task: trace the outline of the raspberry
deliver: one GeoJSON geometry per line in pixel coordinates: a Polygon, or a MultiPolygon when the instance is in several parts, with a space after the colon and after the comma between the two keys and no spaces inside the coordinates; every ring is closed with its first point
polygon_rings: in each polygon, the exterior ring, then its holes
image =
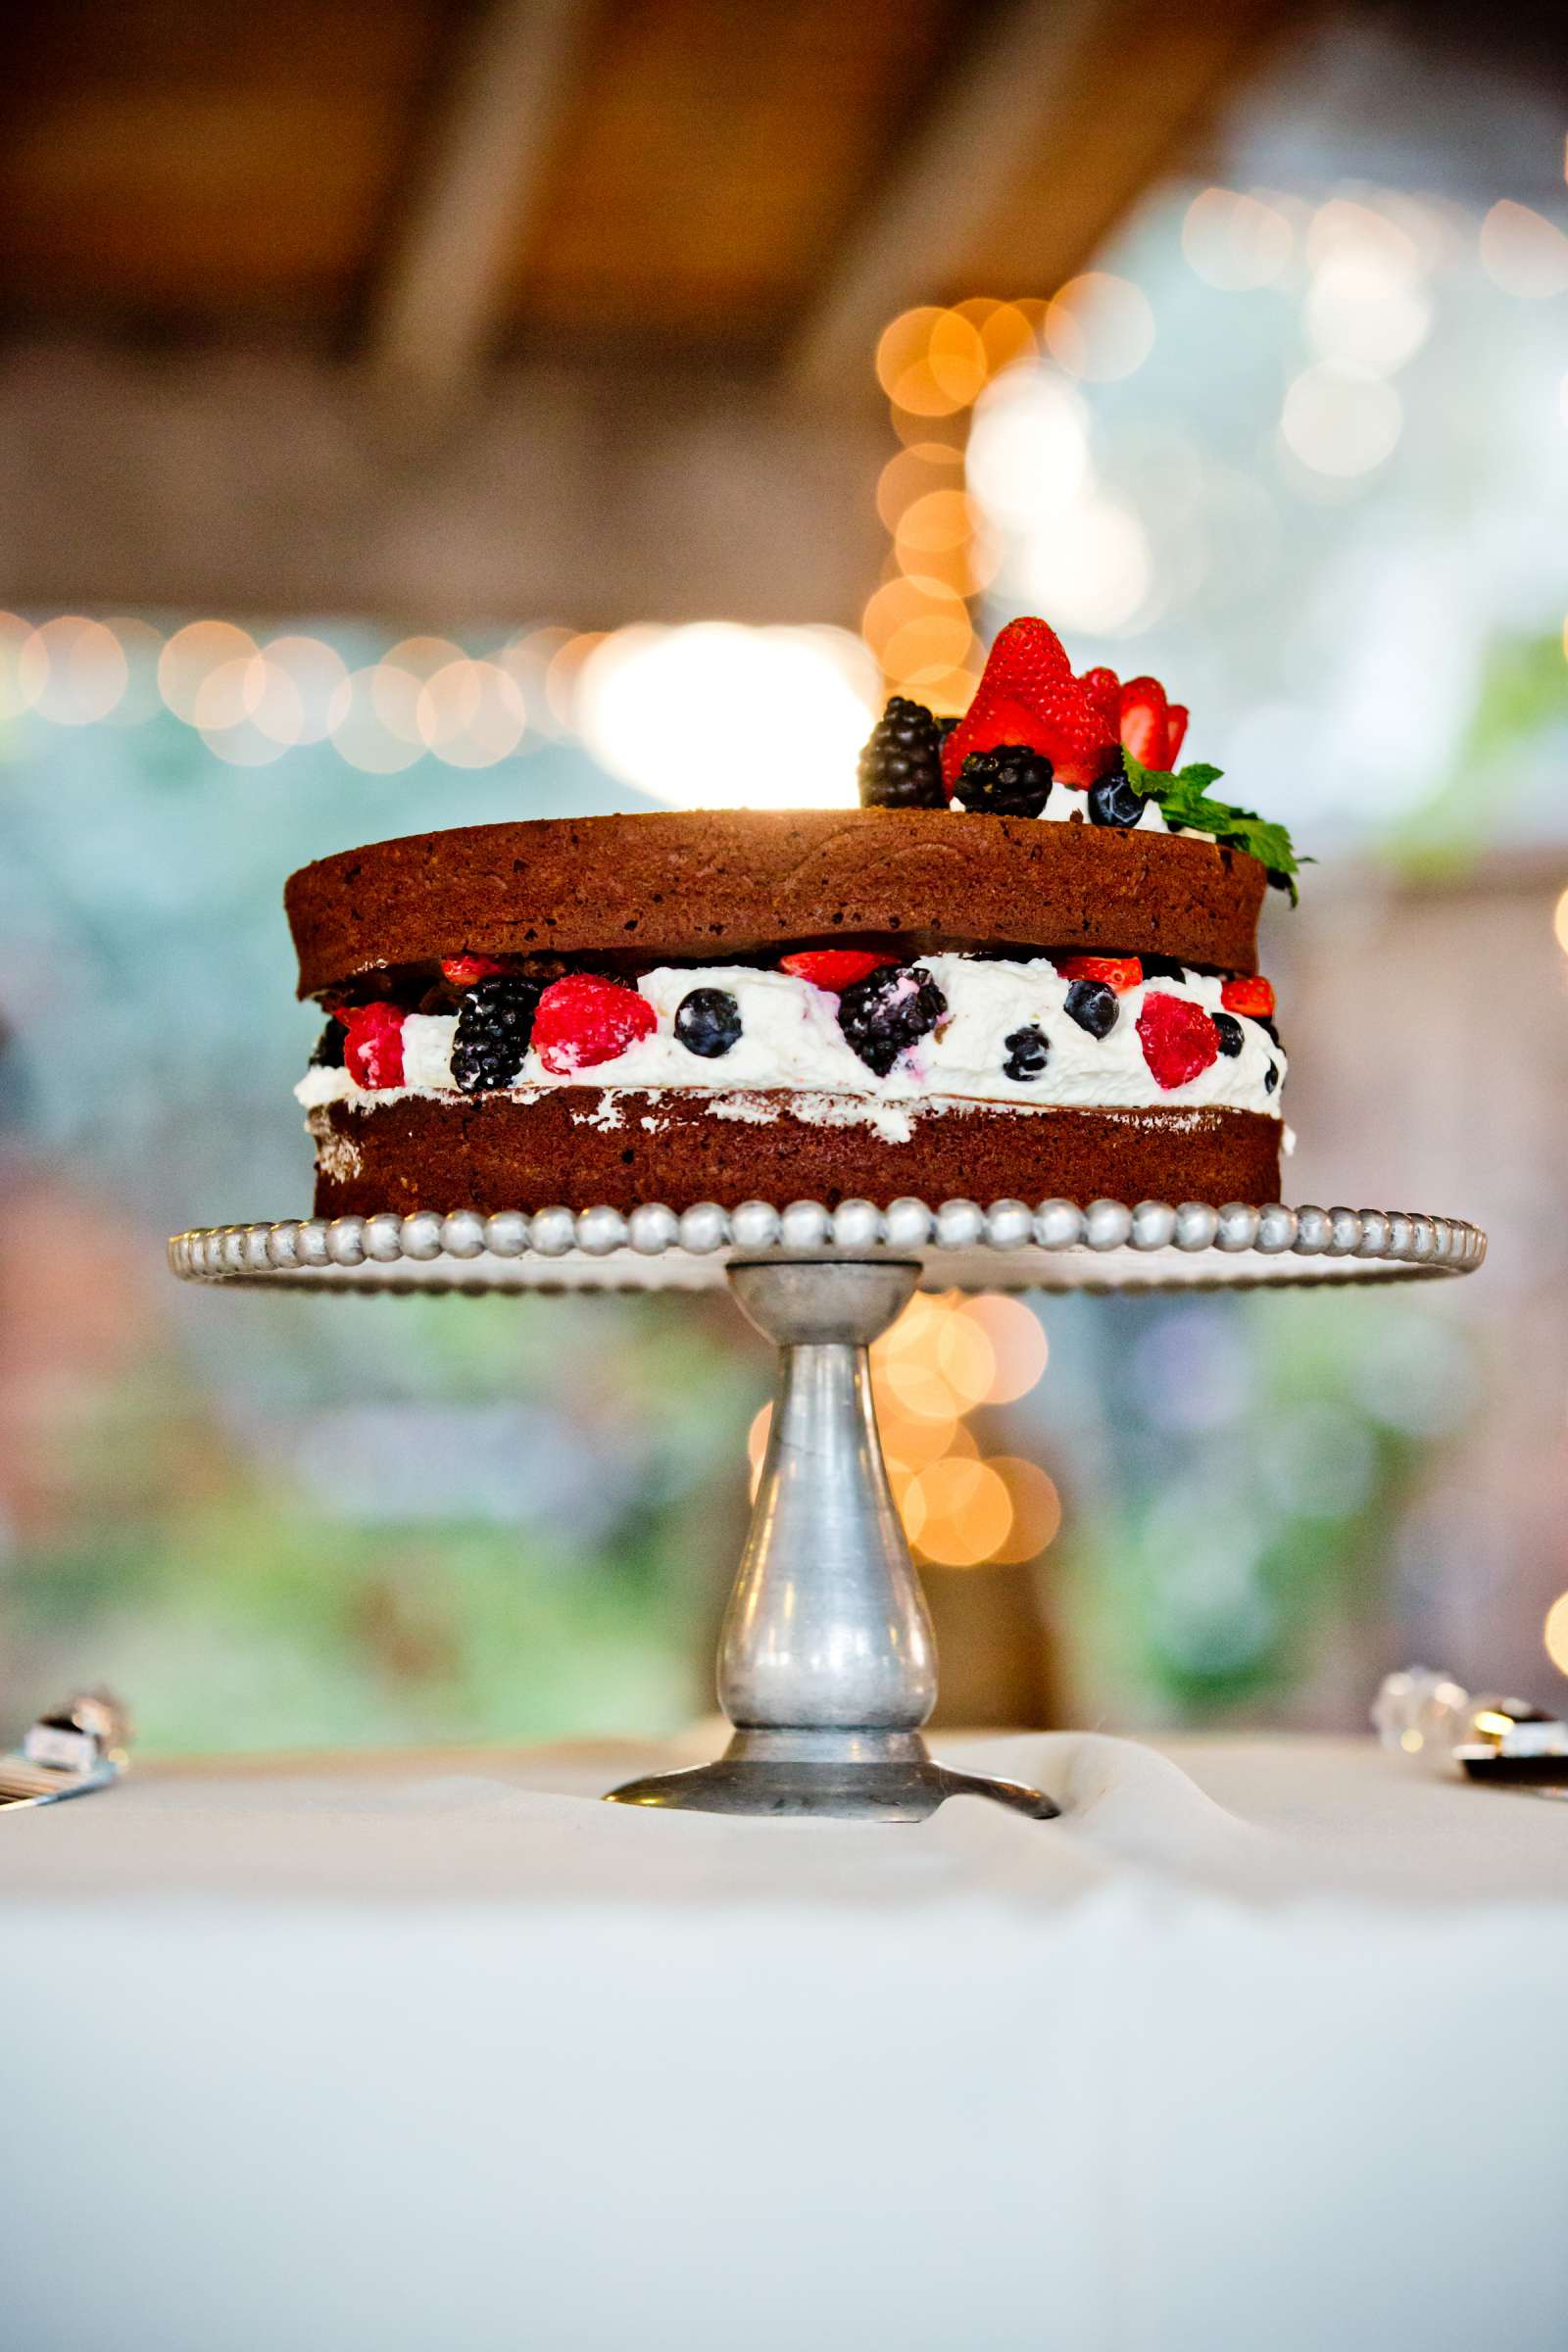
{"type": "Polygon", "coordinates": [[[1186,1084],[1217,1060],[1221,1043],[1213,1021],[1200,1004],[1160,992],[1149,994],[1136,1023],[1146,1061],[1159,1088],[1169,1091],[1186,1084]]]}
{"type": "Polygon", "coordinates": [[[400,1007],[383,1001],[341,1010],[338,1016],[345,1028],[344,1064],[357,1085],[369,1091],[400,1087],[403,1079],[403,1024],[406,1016],[400,1007]]]}
{"type": "Polygon", "coordinates": [[[1163,687],[1153,677],[1142,676],[1122,685],[1120,697],[1119,731],[1121,744],[1145,766],[1159,773],[1167,770],[1171,755],[1166,696],[1163,687]]]}
{"type": "Polygon", "coordinates": [[[1072,981],[1092,981],[1103,983],[1119,993],[1125,993],[1141,984],[1145,976],[1143,962],[1137,957],[1118,958],[1093,956],[1079,956],[1054,960],[1058,975],[1072,981]]]}
{"type": "Polygon", "coordinates": [[[505,968],[499,961],[466,951],[459,956],[442,959],[440,967],[444,979],[454,987],[466,989],[481,978],[500,974],[505,968]]]}
{"type": "Polygon", "coordinates": [[[464,988],[458,1015],[450,1067],[455,1083],[463,1092],[473,1094],[501,1090],[516,1082],[526,1054],[541,991],[539,982],[517,975],[494,972],[478,977],[464,988]]]}
{"type": "Polygon", "coordinates": [[[862,807],[944,808],[948,798],[939,757],[943,730],[927,708],[906,697],[893,696],[859,757],[858,789],[862,807]]]}
{"type": "Polygon", "coordinates": [[[873,971],[897,960],[885,955],[856,950],[828,950],[794,954],[780,958],[780,969],[830,993],[838,994],[854,983],[865,978],[873,971]]]}
{"type": "Polygon", "coordinates": [[[1057,781],[1080,788],[1093,782],[1109,762],[1116,745],[1116,733],[1072,672],[1060,642],[1043,620],[1026,616],[1009,623],[997,637],[970,709],[942,746],[942,769],[950,792],[956,786],[967,755],[1003,746],[1025,747],[1049,758],[1057,781]]]}
{"type": "Polygon", "coordinates": [[[1224,982],[1221,991],[1221,1002],[1226,1010],[1263,1020],[1271,1019],[1276,1009],[1275,992],[1267,979],[1259,975],[1231,978],[1224,982]]]}
{"type": "Polygon", "coordinates": [[[565,1074],[618,1057],[632,1044],[656,1029],[655,1008],[634,989],[596,976],[573,974],[555,982],[541,995],[533,1023],[532,1041],[543,1066],[555,1074],[565,1074]]]}

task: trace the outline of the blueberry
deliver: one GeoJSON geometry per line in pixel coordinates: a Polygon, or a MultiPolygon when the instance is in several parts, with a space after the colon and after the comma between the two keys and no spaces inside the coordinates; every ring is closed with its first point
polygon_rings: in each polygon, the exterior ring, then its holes
{"type": "Polygon", "coordinates": [[[1119,1016],[1119,1006],[1116,994],[1107,984],[1081,979],[1070,986],[1065,997],[1065,1010],[1074,1021],[1093,1038],[1102,1039],[1114,1027],[1119,1016]]]}
{"type": "Polygon", "coordinates": [[[902,1052],[934,1029],[948,1009],[946,999],[924,966],[884,965],[844,989],[839,996],[838,1022],[845,1039],[859,1059],[878,1076],[887,1076],[902,1052]]]}
{"type": "Polygon", "coordinates": [[[1264,1082],[1265,1093],[1271,1095],[1278,1087],[1280,1075],[1278,1065],[1271,1060],[1265,1073],[1264,1082]]]}
{"type": "Polygon", "coordinates": [[[1148,804],[1148,796],[1137,793],[1123,767],[1119,765],[1089,788],[1088,796],[1089,813],[1092,824],[1128,830],[1137,824],[1148,804]]]}
{"type": "Polygon", "coordinates": [[[1234,1016],[1223,1011],[1217,1011],[1211,1015],[1217,1034],[1219,1054],[1229,1057],[1239,1056],[1243,1049],[1244,1034],[1240,1021],[1234,1016]]]}
{"type": "Polygon", "coordinates": [[[742,1036],[742,1025],[737,998],[728,991],[705,986],[689,992],[677,1007],[674,1018],[675,1037],[691,1053],[703,1058],[717,1058],[727,1054],[742,1036]]]}
{"type": "Polygon", "coordinates": [[[1008,1056],[1004,1065],[1004,1075],[1014,1081],[1031,1081],[1043,1073],[1049,1058],[1049,1041],[1038,1025],[1031,1024],[1019,1028],[1008,1034],[1004,1042],[1008,1056]]]}

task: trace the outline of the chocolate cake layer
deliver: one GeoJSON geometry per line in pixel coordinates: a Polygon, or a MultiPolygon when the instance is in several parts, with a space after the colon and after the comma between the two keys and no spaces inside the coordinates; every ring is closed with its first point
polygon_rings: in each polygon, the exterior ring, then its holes
{"type": "Polygon", "coordinates": [[[379,967],[429,964],[464,950],[496,956],[562,954],[713,961],[780,947],[877,939],[910,955],[968,945],[1165,956],[1233,973],[1256,970],[1256,921],[1267,882],[1264,867],[1245,853],[1166,833],[945,811],[855,810],[661,812],[501,824],[419,834],[336,855],[291,875],[284,901],[300,962],[299,995],[313,997],[379,967]]]}
{"type": "Polygon", "coordinates": [[[683,1208],[700,1201],[814,1200],[832,1205],[851,1196],[884,1205],[896,1199],[1109,1199],[1263,1202],[1279,1199],[1281,1123],[1255,1112],[1221,1109],[1129,1110],[1074,1107],[1019,1112],[978,1103],[915,1110],[908,1142],[892,1141],[867,1124],[835,1125],[799,1115],[783,1092],[750,1096],[751,1116],[715,1116],[711,1097],[568,1086],[523,1100],[500,1094],[453,1102],[409,1095],[364,1110],[338,1102],[311,1114],[319,1153],[315,1201],[317,1215],[608,1205],[626,1210],[644,1200],[683,1208]]]}

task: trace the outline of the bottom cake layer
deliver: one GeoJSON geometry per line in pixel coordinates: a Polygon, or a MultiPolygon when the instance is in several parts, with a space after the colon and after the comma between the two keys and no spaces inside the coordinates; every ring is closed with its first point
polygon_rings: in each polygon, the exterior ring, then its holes
{"type": "Polygon", "coordinates": [[[1275,1118],[1229,1108],[1135,1109],[1057,1107],[1026,1111],[954,1099],[921,1104],[895,1117],[851,1096],[641,1092],[570,1086],[462,1099],[404,1093],[365,1108],[338,1102],[314,1109],[309,1124],[318,1146],[317,1215],[608,1205],[624,1210],[646,1200],[680,1209],[698,1202],[867,1200],[881,1206],[899,1198],[999,1200],[1098,1199],[1264,1202],[1279,1199],[1282,1126],[1275,1118]]]}

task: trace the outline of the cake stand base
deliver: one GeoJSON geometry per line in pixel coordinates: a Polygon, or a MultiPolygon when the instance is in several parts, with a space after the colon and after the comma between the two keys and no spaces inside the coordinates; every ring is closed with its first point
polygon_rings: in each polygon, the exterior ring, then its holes
{"type": "Polygon", "coordinates": [[[1470,1273],[1483,1261],[1485,1237],[1461,1221],[1348,1207],[1098,1201],[924,1202],[910,1198],[882,1208],[864,1200],[665,1207],[421,1212],[208,1229],[174,1237],[171,1267],[182,1279],[338,1291],[528,1291],[728,1287],[742,1312],[778,1348],[780,1371],[764,1464],[719,1644],[717,1692],[734,1734],[722,1758],[691,1770],[639,1779],[608,1793],[613,1803],[732,1814],[918,1822],[955,1794],[980,1795],[1039,1821],[1057,1815],[1051,1796],[1021,1785],[950,1769],[932,1758],[921,1736],[938,1694],[933,1632],[887,1478],[871,1398],[867,1346],[897,1318],[915,1289],[1112,1291],[1409,1279],[1470,1273]]]}
{"type": "Polygon", "coordinates": [[[1060,1810],[1046,1793],[1019,1783],[957,1770],[935,1761],[918,1732],[736,1732],[721,1759],[703,1766],[636,1779],[610,1792],[609,1802],[649,1807],[739,1814],[810,1815],[892,1822],[924,1820],[951,1796],[988,1797],[1035,1820],[1054,1819],[1060,1810]]]}

